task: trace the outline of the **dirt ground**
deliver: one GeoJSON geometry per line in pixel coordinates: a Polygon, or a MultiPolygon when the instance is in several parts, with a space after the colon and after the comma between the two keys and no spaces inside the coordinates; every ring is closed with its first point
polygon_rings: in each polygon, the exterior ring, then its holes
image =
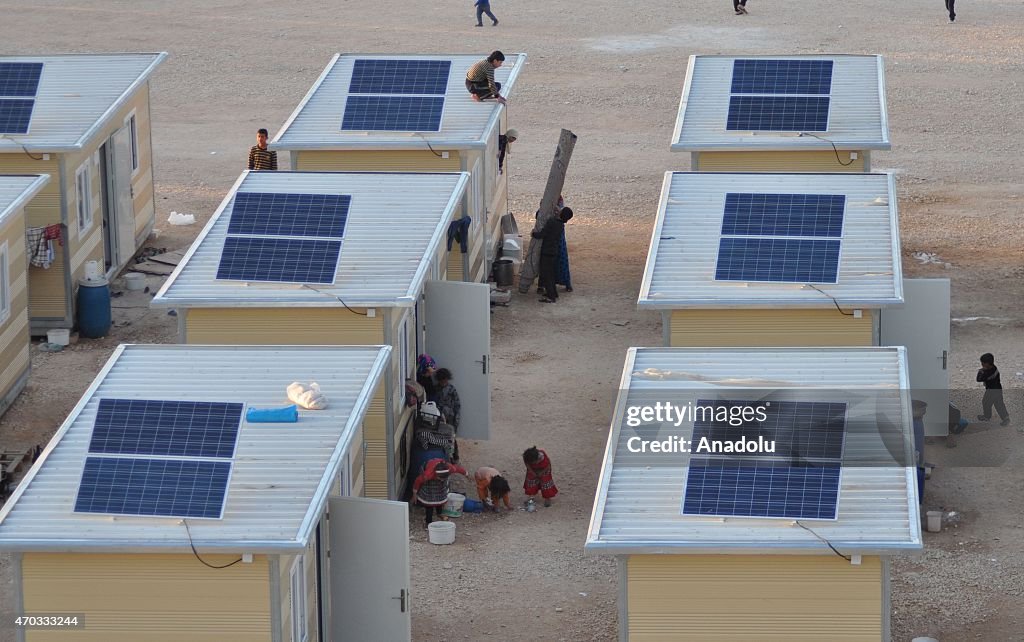
{"type": "MultiPolygon", "coordinates": [[[[187,247],[240,172],[257,126],[279,127],[335,52],[528,52],[530,59],[509,104],[510,123],[522,134],[510,156],[511,207],[525,221],[537,206],[559,128],[568,127],[580,136],[564,193],[578,215],[568,227],[576,291],[550,307],[523,296],[493,315],[494,439],[464,446],[465,463],[496,465],[521,484],[520,452],[534,443],[550,452],[561,493],[552,509],[461,519],[456,546],[431,547],[413,514],[414,637],[418,640],[603,640],[617,635],[615,561],[581,552],[625,348],[661,344],[660,319],[634,307],[664,170],[688,168],[688,156],[668,152],[688,55],[702,53],[883,53],[894,151],[873,155],[874,168],[898,173],[905,274],[948,277],[953,283],[952,387],[973,389],[977,354],[994,351],[1015,401],[1010,411],[1024,423],[1020,400],[1024,280],[1024,228],[1017,219],[1024,197],[1019,116],[1024,99],[1024,4],[986,0],[962,3],[957,23],[949,24],[939,0],[864,0],[854,3],[751,0],[749,16],[735,17],[728,0],[653,0],[641,3],[492,2],[501,26],[475,29],[471,3],[286,3],[257,0],[100,1],[0,1],[0,52],[166,51],[172,55],[152,81],[158,234],[149,245],[171,249],[187,247]],[[170,210],[197,214],[199,224],[176,228],[165,224],[170,210]],[[920,263],[914,252],[935,253],[941,263],[920,263]]],[[[959,520],[940,534],[926,534],[926,552],[896,561],[893,576],[893,640],[905,641],[918,634],[952,640],[1024,640],[1024,513],[1021,432],[986,424],[969,428],[952,451],[936,439],[926,458],[940,463],[927,487],[924,508],[956,511],[959,520]],[[1001,466],[964,468],[951,453],[1003,453],[1001,466]]],[[[0,421],[0,447],[15,448],[47,441],[118,342],[174,342],[176,319],[146,307],[148,294],[126,293],[115,300],[116,330],[104,341],[83,341],[58,354],[35,352],[29,389],[0,421]]],[[[0,555],[0,605],[7,601],[12,581],[8,560],[0,555]]],[[[965,412],[973,417],[977,401],[962,394],[965,412]]]]}

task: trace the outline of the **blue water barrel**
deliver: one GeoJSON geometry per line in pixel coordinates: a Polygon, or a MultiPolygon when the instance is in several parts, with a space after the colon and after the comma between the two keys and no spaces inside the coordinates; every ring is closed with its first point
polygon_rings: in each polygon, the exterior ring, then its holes
{"type": "Polygon", "coordinates": [[[110,288],[107,279],[101,277],[92,280],[80,279],[77,299],[79,335],[85,338],[99,338],[107,335],[112,325],[110,288]]]}

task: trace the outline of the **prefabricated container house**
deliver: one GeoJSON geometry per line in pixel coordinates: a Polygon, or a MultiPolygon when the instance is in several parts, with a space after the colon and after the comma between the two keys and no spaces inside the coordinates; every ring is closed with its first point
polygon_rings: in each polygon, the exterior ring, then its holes
{"type": "Polygon", "coordinates": [[[585,547],[590,552],[617,556],[618,563],[620,640],[835,640],[873,642],[889,639],[891,557],[922,548],[905,353],[903,348],[630,348],[626,359],[585,547]],[[760,435],[774,439],[777,453],[709,454],[700,447],[704,436],[713,445],[760,435]],[[765,422],[755,419],[736,426],[698,414],[706,407],[764,410],[765,422]],[[662,422],[644,414],[656,401],[694,409],[691,415],[662,422]],[[678,439],[686,439],[685,450],[642,451],[644,445],[678,439]]]}
{"type": "MultiPolygon", "coordinates": [[[[379,390],[387,385],[388,347],[190,346],[119,346],[0,513],[0,550],[13,554],[13,590],[4,598],[10,612],[78,615],[80,624],[69,636],[84,642],[133,642],[187,639],[199,642],[304,642],[377,639],[410,640],[408,529],[407,504],[363,499],[367,420],[379,390]],[[287,405],[286,387],[295,381],[317,381],[329,404],[322,410],[299,410],[296,423],[250,423],[248,413],[287,405]]],[[[20,641],[39,642],[68,638],[67,629],[19,630],[20,641]]]]}
{"type": "Polygon", "coordinates": [[[638,303],[641,308],[661,311],[665,346],[850,346],[901,345],[908,348],[914,390],[932,409],[925,421],[929,436],[948,432],[944,409],[948,403],[949,281],[944,279],[903,279],[895,182],[892,174],[791,173],[669,173],[665,177],[638,303]]]}
{"type": "MultiPolygon", "coordinates": [[[[450,280],[486,281],[503,238],[502,218],[507,212],[507,173],[499,170],[499,137],[507,131],[507,109],[495,101],[473,102],[464,85],[467,69],[486,55],[389,55],[337,54],[269,145],[273,149],[290,151],[292,170],[342,170],[419,172],[464,171],[470,173],[470,185],[457,216],[470,218],[468,250],[465,254],[453,248],[447,269],[450,280]]],[[[506,54],[506,62],[495,72],[503,96],[509,97],[526,62],[526,54],[506,54]]]]}
{"type": "Polygon", "coordinates": [[[870,55],[813,55],[757,56],[696,55],[690,57],[671,146],[671,150],[691,153],[691,171],[848,172],[870,172],[872,150],[890,150],[882,56],[870,55]]]}
{"type": "Polygon", "coordinates": [[[51,56],[0,56],[0,102],[12,116],[0,123],[0,174],[49,174],[53,179],[26,209],[28,228],[53,240],[53,259],[29,268],[29,313],[32,334],[44,334],[48,328],[72,328],[75,323],[75,298],[78,280],[84,276],[86,262],[96,261],[111,277],[127,264],[152,230],[155,221],[149,79],[165,58],[165,53],[138,54],[78,54],[51,56]]]}
{"type": "Polygon", "coordinates": [[[466,173],[244,172],[152,302],[153,307],[177,310],[182,344],[312,345],[391,345],[395,350],[388,381],[374,407],[375,418],[368,437],[367,496],[395,498],[404,487],[414,410],[405,403],[405,381],[414,377],[416,355],[427,352],[455,373],[464,407],[460,435],[486,439],[489,422],[489,287],[484,284],[445,281],[448,231],[467,186],[466,173]]]}
{"type": "MultiPolygon", "coordinates": [[[[30,340],[28,314],[28,265],[31,257],[26,238],[25,208],[50,180],[48,175],[36,176],[0,176],[0,416],[6,411],[27,383],[30,369],[30,340]]],[[[37,240],[34,250],[46,245],[44,240],[37,240]]]]}

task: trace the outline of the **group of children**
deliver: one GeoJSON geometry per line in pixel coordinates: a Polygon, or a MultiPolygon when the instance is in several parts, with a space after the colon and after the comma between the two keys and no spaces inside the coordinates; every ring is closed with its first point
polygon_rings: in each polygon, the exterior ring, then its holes
{"type": "MultiPolygon", "coordinates": [[[[440,511],[447,502],[450,489],[450,476],[454,473],[468,477],[468,471],[458,464],[449,462],[442,458],[435,458],[427,461],[413,483],[410,505],[421,504],[425,509],[425,524],[428,528],[433,521],[435,510],[440,520],[447,519],[440,511]]],[[[526,467],[524,489],[529,501],[539,493],[543,499],[544,506],[550,506],[558,490],[553,480],[551,462],[546,452],[534,446],[523,452],[523,460],[526,467]]],[[[511,488],[506,478],[495,467],[483,466],[477,469],[474,474],[478,497],[486,509],[500,512],[502,503],[506,510],[512,510],[510,497],[511,488]]]]}

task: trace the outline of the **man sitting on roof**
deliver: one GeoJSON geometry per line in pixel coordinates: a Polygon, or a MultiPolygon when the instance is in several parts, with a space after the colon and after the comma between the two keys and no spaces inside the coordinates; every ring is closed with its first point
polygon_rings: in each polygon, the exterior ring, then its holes
{"type": "Polygon", "coordinates": [[[474,101],[478,101],[490,99],[495,99],[503,105],[507,100],[498,94],[502,84],[496,82],[494,73],[496,69],[501,67],[506,58],[501,51],[496,50],[485,59],[473,64],[467,72],[466,87],[474,101]]]}

